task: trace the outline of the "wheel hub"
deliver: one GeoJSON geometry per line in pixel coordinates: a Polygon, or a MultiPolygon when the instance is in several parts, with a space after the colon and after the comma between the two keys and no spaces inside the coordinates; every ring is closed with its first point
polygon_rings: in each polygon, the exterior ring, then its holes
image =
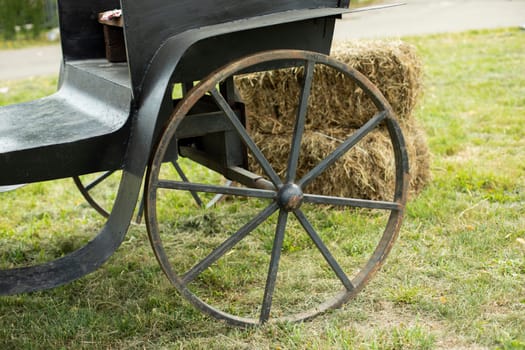
{"type": "Polygon", "coordinates": [[[300,208],[304,196],[302,191],[300,187],[295,184],[286,184],[279,189],[277,197],[277,201],[280,207],[285,210],[289,212],[300,208]]]}

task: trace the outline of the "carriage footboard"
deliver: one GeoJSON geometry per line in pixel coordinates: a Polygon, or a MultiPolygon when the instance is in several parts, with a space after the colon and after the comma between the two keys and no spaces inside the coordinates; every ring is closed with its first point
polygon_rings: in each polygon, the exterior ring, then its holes
{"type": "Polygon", "coordinates": [[[94,78],[93,74],[74,66],[67,66],[64,83],[58,92],[48,97],[25,103],[0,108],[0,182],[0,186],[39,181],[65,177],[107,168],[118,168],[122,160],[127,138],[126,126],[130,107],[130,89],[107,79],[94,78]],[[104,96],[100,96],[100,91],[104,91],[104,96]]]}

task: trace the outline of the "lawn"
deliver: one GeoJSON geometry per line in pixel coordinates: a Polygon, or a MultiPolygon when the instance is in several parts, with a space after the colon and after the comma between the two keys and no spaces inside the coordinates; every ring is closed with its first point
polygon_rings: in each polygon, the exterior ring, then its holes
{"type": "MultiPolygon", "coordinates": [[[[0,298],[0,343],[3,349],[98,348],[262,349],[478,349],[482,348],[525,349],[525,31],[503,29],[405,38],[406,42],[415,45],[424,64],[425,90],[415,115],[426,132],[431,152],[432,183],[417,197],[410,200],[400,235],[385,265],[360,294],[342,308],[301,324],[274,324],[251,329],[236,329],[204,316],[181,299],[162,274],[151,251],[143,225],[132,225],[122,246],[101,269],[73,283],[48,291],[0,298]]],[[[69,252],[90,238],[102,220],[81,198],[70,179],[30,186],[0,195],[0,265],[4,267],[19,263],[43,260],[69,252]]],[[[56,77],[0,83],[0,105],[28,100],[51,93],[56,85],[56,77]]],[[[190,220],[196,211],[185,209],[187,228],[207,234],[209,224],[190,220]]],[[[240,275],[245,271],[235,270],[216,278],[240,275]]]]}

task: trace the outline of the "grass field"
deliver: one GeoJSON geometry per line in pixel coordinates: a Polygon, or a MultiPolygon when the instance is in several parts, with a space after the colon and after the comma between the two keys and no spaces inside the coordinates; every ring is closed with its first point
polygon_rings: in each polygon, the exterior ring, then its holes
{"type": "MultiPolygon", "coordinates": [[[[2,349],[118,348],[225,349],[525,349],[525,32],[510,29],[403,38],[417,47],[424,64],[425,91],[415,115],[425,129],[432,154],[432,181],[422,194],[410,201],[400,236],[384,267],[357,297],[342,308],[305,323],[270,325],[248,330],[232,328],[202,315],[181,299],[162,274],[148,244],[144,226],[132,225],[123,245],[102,268],[76,282],[48,291],[0,298],[0,342],[2,349]]],[[[16,191],[0,194],[0,267],[48,259],[68,253],[90,238],[102,221],[83,201],[70,179],[31,186],[16,191]]],[[[24,81],[0,82],[0,105],[28,100],[51,93],[57,78],[39,78],[24,81]]],[[[208,223],[191,222],[192,210],[187,209],[189,229],[207,234],[208,223]]],[[[243,274],[235,270],[216,277],[220,279],[243,274]]]]}

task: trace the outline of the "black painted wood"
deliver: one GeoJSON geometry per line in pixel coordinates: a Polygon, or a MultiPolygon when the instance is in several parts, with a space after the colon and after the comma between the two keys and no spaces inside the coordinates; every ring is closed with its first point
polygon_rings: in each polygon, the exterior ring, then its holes
{"type": "Polygon", "coordinates": [[[131,94],[126,66],[111,65],[102,60],[77,61],[77,66],[66,64],[63,74],[64,82],[58,92],[49,97],[25,103],[2,107],[0,109],[0,185],[33,182],[72,176],[101,170],[122,168],[129,130],[129,119],[131,100],[131,94]]]}
{"type": "Polygon", "coordinates": [[[71,60],[93,58],[101,58],[105,57],[105,50],[102,24],[98,24],[98,13],[103,11],[120,7],[119,0],[91,0],[87,1],[71,0],[58,0],[58,6],[62,47],[63,53],[65,60],[71,60]]]}
{"type": "MultiPolygon", "coordinates": [[[[157,51],[167,39],[183,32],[234,21],[246,20],[255,17],[293,10],[321,8],[347,8],[350,0],[241,0],[180,0],[176,1],[156,0],[122,0],[122,6],[124,13],[124,26],[131,74],[134,90],[138,92],[143,79],[144,69],[152,59],[157,51]]],[[[201,56],[198,62],[201,63],[206,60],[213,61],[221,55],[229,52],[246,51],[252,52],[256,50],[246,50],[246,45],[263,44],[263,48],[278,45],[286,31],[281,30],[277,35],[269,35],[261,39],[237,42],[232,51],[232,40],[228,47],[213,45],[214,55],[205,57],[201,56]]],[[[294,36],[295,41],[299,42],[305,39],[306,35],[294,36]]]]}
{"type": "MultiPolygon", "coordinates": [[[[316,12],[310,20],[304,12],[290,10],[314,8],[335,9],[343,4],[333,0],[250,0],[242,2],[230,0],[204,1],[198,2],[186,0],[180,1],[153,0],[148,2],[130,0],[123,2],[129,64],[110,64],[105,61],[102,27],[97,20],[97,13],[119,6],[119,2],[114,0],[81,1],[59,0],[59,7],[62,35],[62,43],[65,63],[61,75],[62,84],[58,93],[48,98],[14,106],[0,108],[0,185],[39,181],[122,167],[130,129],[129,117],[132,103],[132,91],[141,91],[143,78],[150,66],[154,54],[163,47],[164,41],[183,31],[187,31],[181,37],[186,44],[176,53],[171,50],[174,62],[179,60],[174,80],[185,82],[198,80],[214,69],[241,56],[266,49],[291,48],[328,52],[337,12],[316,12]]],[[[171,108],[164,100],[157,103],[163,106],[157,115],[156,128],[160,129],[171,108]]],[[[174,73],[165,67],[161,71],[174,73]]]]}
{"type": "Polygon", "coordinates": [[[236,32],[209,38],[199,41],[185,52],[175,72],[174,82],[198,81],[216,69],[232,61],[247,55],[266,50],[287,49],[300,49],[325,53],[329,53],[332,41],[332,36],[335,24],[335,18],[326,18],[312,19],[275,25],[243,31],[236,32]]]}

